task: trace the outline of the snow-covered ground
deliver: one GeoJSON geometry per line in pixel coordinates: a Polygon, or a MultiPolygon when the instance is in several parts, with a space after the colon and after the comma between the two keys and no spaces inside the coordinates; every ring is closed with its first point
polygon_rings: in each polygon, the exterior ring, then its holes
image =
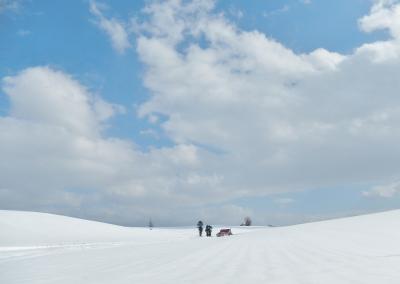
{"type": "MultiPolygon", "coordinates": [[[[69,283],[175,283],[272,283],[337,284],[400,283],[400,211],[395,211],[287,227],[270,228],[260,227],[247,228],[233,227],[234,236],[219,238],[199,238],[195,228],[175,228],[165,229],[129,228],[49,214],[12,211],[0,211],[0,284],[15,283],[69,283]]],[[[215,228],[213,234],[219,229],[215,228]]]]}

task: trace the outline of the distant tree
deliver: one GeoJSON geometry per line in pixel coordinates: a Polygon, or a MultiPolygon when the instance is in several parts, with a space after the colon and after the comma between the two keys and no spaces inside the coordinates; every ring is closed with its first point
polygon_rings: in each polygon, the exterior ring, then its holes
{"type": "Polygon", "coordinates": [[[153,222],[152,221],[150,217],[149,223],[149,227],[151,231],[154,226],[153,222]]]}
{"type": "Polygon", "coordinates": [[[252,225],[252,221],[250,217],[245,217],[244,220],[244,222],[240,225],[244,226],[242,225],[247,226],[251,226],[252,225]]]}

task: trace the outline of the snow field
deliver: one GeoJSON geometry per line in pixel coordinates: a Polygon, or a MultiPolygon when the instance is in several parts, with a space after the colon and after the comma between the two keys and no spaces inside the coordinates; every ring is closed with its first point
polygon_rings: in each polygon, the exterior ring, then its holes
{"type": "MultiPolygon", "coordinates": [[[[196,228],[174,228],[166,229],[128,228],[67,217],[41,213],[10,211],[0,211],[0,283],[183,283],[275,283],[284,284],[375,283],[400,284],[400,211],[394,211],[287,227],[270,228],[264,227],[251,228],[233,227],[234,236],[219,238],[198,238],[196,228]]],[[[219,228],[214,228],[214,236],[219,228]]]]}

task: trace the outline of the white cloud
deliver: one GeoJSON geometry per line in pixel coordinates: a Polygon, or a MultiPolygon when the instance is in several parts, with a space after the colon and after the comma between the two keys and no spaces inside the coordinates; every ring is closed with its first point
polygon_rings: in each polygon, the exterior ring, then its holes
{"type": "MultiPolygon", "coordinates": [[[[295,54],[292,50],[256,31],[243,31],[219,14],[212,14],[208,8],[198,7],[188,13],[186,5],[167,2],[156,2],[147,9],[146,33],[139,34],[137,51],[147,70],[144,83],[154,96],[138,109],[141,117],[161,113],[168,118],[162,125],[167,134],[178,143],[195,143],[224,153],[217,157],[209,156],[208,167],[217,169],[224,178],[224,185],[229,187],[229,194],[267,194],[275,192],[370,181],[391,176],[397,169],[395,160],[400,156],[397,145],[400,137],[398,133],[399,114],[397,90],[400,86],[396,76],[399,63],[397,59],[388,64],[376,60],[375,56],[361,52],[362,47],[353,54],[345,55],[318,49],[308,54],[295,54]],[[169,26],[176,27],[174,33],[170,33],[169,26]],[[159,25],[168,20],[170,25],[159,25]],[[384,119],[372,119],[383,115],[384,119]],[[182,44],[187,47],[183,49],[178,44],[182,44]]],[[[385,47],[381,53],[390,51],[385,47]]]]}
{"type": "Polygon", "coordinates": [[[286,13],[290,10],[290,7],[287,3],[280,8],[275,10],[269,11],[267,11],[263,12],[263,16],[267,18],[270,17],[286,13]]]}
{"type": "Polygon", "coordinates": [[[376,30],[385,29],[389,30],[389,31],[394,38],[400,38],[400,22],[399,18],[400,12],[399,1],[395,0],[377,0],[371,9],[370,14],[363,17],[359,20],[359,24],[362,30],[366,32],[371,32],[376,30]]]}
{"type": "MultiPolygon", "coordinates": [[[[85,214],[130,223],[147,220],[150,215],[166,224],[171,217],[185,223],[202,214],[199,205],[211,210],[210,205],[242,197],[256,196],[300,190],[390,179],[398,173],[400,133],[399,81],[397,77],[400,65],[396,27],[397,17],[389,15],[390,22],[382,24],[379,20],[362,20],[365,31],[384,27],[393,31],[390,40],[362,45],[352,54],[344,55],[321,49],[300,55],[260,32],[241,30],[221,14],[212,13],[214,1],[158,1],[147,5],[145,22],[137,22],[137,54],[145,66],[144,83],[151,93],[150,98],[138,108],[138,115],[161,127],[175,145],[141,151],[132,142],[105,136],[103,132],[109,118],[124,110],[91,93],[75,79],[63,72],[46,67],[30,68],[3,79],[3,89],[10,99],[11,106],[10,115],[0,118],[0,204],[12,204],[37,210],[43,208],[75,212],[77,204],[86,208],[85,214]]],[[[233,212],[251,216],[248,208],[216,207],[209,215],[228,220],[233,212]]],[[[92,13],[97,16],[100,24],[105,19],[98,4],[92,1],[92,13]]],[[[382,9],[396,10],[398,6],[393,4],[373,7],[370,16],[382,9]]],[[[122,43],[121,52],[129,47],[122,43]]]]}
{"type": "Polygon", "coordinates": [[[399,1],[385,0],[377,0],[371,9],[370,14],[363,17],[358,21],[361,29],[366,32],[372,32],[378,30],[388,30],[392,38],[385,41],[381,41],[365,44],[357,49],[357,53],[371,58],[376,62],[386,62],[400,58],[400,8],[399,1]]]}
{"type": "Polygon", "coordinates": [[[400,193],[400,182],[393,182],[395,183],[386,184],[373,187],[371,190],[362,192],[364,193],[362,194],[367,197],[374,197],[391,198],[400,193]]]}
{"type": "Polygon", "coordinates": [[[3,90],[9,96],[11,103],[11,107],[10,111],[13,118],[25,120],[30,122],[50,124],[56,127],[61,126],[69,131],[90,136],[94,136],[98,135],[101,125],[99,122],[107,119],[117,113],[123,112],[123,107],[104,102],[101,98],[92,95],[81,85],[72,78],[61,71],[55,71],[48,67],[27,68],[16,76],[3,78],[3,90]]]}
{"type": "Polygon", "coordinates": [[[97,19],[96,23],[98,27],[106,33],[109,37],[111,41],[113,48],[118,52],[122,54],[131,47],[129,40],[129,35],[123,23],[115,18],[108,19],[104,16],[102,11],[105,7],[99,4],[94,1],[90,1],[90,11],[97,19]]]}
{"type": "MultiPolygon", "coordinates": [[[[10,100],[11,107],[9,116],[0,117],[0,204],[2,208],[49,211],[95,218],[100,218],[119,223],[140,223],[151,215],[162,225],[171,221],[165,211],[174,216],[173,210],[196,204],[206,204],[214,186],[222,181],[215,173],[198,172],[197,169],[205,167],[201,158],[201,150],[190,144],[179,144],[169,148],[151,149],[147,152],[140,152],[132,142],[104,136],[103,131],[110,117],[121,112],[121,107],[104,101],[92,94],[75,79],[64,72],[47,67],[27,68],[16,75],[3,78],[3,90],[10,100]],[[85,212],[80,211],[85,206],[85,212]]],[[[225,192],[222,190],[212,195],[222,201],[225,192]]],[[[179,224],[188,219],[181,218],[173,221],[179,224]]]]}
{"type": "Polygon", "coordinates": [[[296,201],[295,200],[291,198],[276,198],[278,199],[274,199],[274,202],[281,205],[287,205],[292,203],[296,201]]]}
{"type": "Polygon", "coordinates": [[[18,11],[21,5],[20,0],[0,0],[0,14],[8,10],[8,11],[12,11],[14,12],[18,11]]]}
{"type": "Polygon", "coordinates": [[[327,69],[335,70],[339,65],[340,63],[346,59],[346,56],[334,52],[330,52],[325,49],[320,48],[315,50],[308,54],[304,55],[304,58],[313,63],[314,67],[322,70],[327,69]]]}

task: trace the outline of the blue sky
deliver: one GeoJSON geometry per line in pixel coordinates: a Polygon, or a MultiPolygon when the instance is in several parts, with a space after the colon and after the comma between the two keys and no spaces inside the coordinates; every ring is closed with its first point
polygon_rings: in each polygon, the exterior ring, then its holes
{"type": "MultiPolygon", "coordinates": [[[[376,63],[367,43],[395,42],[392,26],[375,27],[373,21],[367,19],[363,25],[359,20],[370,13],[373,5],[382,10],[394,11],[398,3],[384,4],[367,0],[309,1],[216,1],[214,8],[204,8],[199,17],[222,18],[227,23],[224,28],[235,27],[237,34],[264,34],[266,49],[272,42],[279,43],[279,47],[258,51],[277,57],[276,69],[266,70],[254,64],[245,71],[258,74],[243,80],[256,82],[250,89],[255,95],[275,84],[277,91],[290,80],[295,88],[283,96],[291,97],[299,95],[303,101],[332,113],[333,119],[319,116],[314,109],[292,108],[293,103],[280,110],[268,108],[275,116],[252,115],[252,104],[223,100],[212,104],[199,100],[197,93],[185,96],[192,88],[207,91],[208,84],[214,84],[214,78],[200,75],[201,86],[185,87],[191,84],[181,77],[172,79],[168,76],[169,57],[145,40],[163,44],[173,38],[166,27],[157,27],[157,14],[142,10],[158,2],[150,1],[1,1],[0,12],[0,77],[4,80],[0,95],[0,116],[4,121],[8,118],[38,121],[34,115],[16,115],[12,110],[30,108],[11,98],[19,96],[18,74],[31,67],[50,68],[31,71],[47,74],[59,72],[85,87],[90,95],[122,108],[98,123],[102,129],[95,138],[87,138],[94,143],[122,141],[131,145],[125,151],[112,144],[116,151],[134,152],[131,164],[139,163],[147,170],[127,167],[119,171],[131,173],[134,178],[119,185],[113,184],[114,176],[106,181],[114,191],[94,183],[86,176],[96,174],[89,171],[81,183],[63,183],[63,171],[57,172],[60,178],[55,184],[54,202],[21,201],[39,188],[26,189],[12,180],[0,185],[9,201],[0,204],[5,209],[48,211],[127,224],[145,224],[150,214],[163,225],[173,224],[161,216],[170,214],[177,224],[188,224],[192,219],[175,217],[172,207],[176,206],[185,212],[219,222],[229,222],[242,215],[257,215],[256,223],[287,224],[323,218],[398,208],[397,184],[395,162],[396,153],[385,169],[388,174],[370,174],[370,169],[357,165],[378,163],[393,154],[394,145],[384,146],[387,139],[397,140],[397,129],[390,128],[396,116],[387,106],[398,104],[390,89],[383,89],[379,99],[375,90],[366,100],[379,100],[382,108],[357,103],[364,86],[352,86],[351,74],[356,70],[370,70],[367,75],[380,82],[375,73],[385,72],[389,85],[397,67],[397,57],[388,59],[394,64],[376,63]],[[109,34],[101,26],[102,20],[118,23],[126,32],[130,47],[120,52],[114,48],[109,34]],[[337,91],[351,96],[335,99],[334,85],[330,90],[332,100],[346,103],[347,113],[340,113],[341,105],[331,107],[315,95],[333,82],[346,86],[337,91]],[[375,127],[392,129],[391,133],[353,135],[354,126],[375,119],[377,113],[385,118],[375,127]],[[321,132],[312,137],[301,138],[307,131],[296,134],[296,142],[284,135],[306,125],[332,129],[332,133],[321,132]],[[178,188],[160,192],[152,187],[151,175],[158,176],[161,170],[164,179],[178,188]],[[197,155],[201,165],[193,165],[180,160],[171,166],[169,161],[180,155],[181,149],[184,156],[197,155]],[[351,162],[329,155],[330,151],[341,154],[346,148],[356,156],[351,162]],[[247,130],[230,126],[257,123],[264,120],[269,126],[247,130]],[[149,193],[139,197],[130,196],[124,201],[124,194],[131,190],[126,184],[149,193]],[[156,204],[171,203],[162,213],[151,213],[152,199],[156,204]],[[278,78],[265,85],[257,85],[259,76],[273,77],[280,73],[278,78]],[[269,162],[280,157],[281,152],[290,157],[288,164],[269,162]],[[345,168],[344,164],[353,165],[354,172],[333,173],[336,168],[345,168]],[[236,120],[227,113],[236,109],[248,120],[236,120]],[[5,88],[4,78],[14,78],[11,91],[5,88]],[[330,142],[314,145],[314,139],[318,135],[330,142]],[[264,133],[276,131],[278,136],[264,140],[264,133]],[[319,49],[327,52],[312,58],[308,55],[319,49]],[[296,177],[299,167],[304,167],[305,177],[296,177]],[[371,149],[362,150],[358,141],[371,145],[371,149]],[[304,157],[314,153],[317,158],[305,162],[304,157]],[[219,139],[225,130],[230,143],[219,139]],[[390,198],[380,198],[389,186],[390,198]],[[199,180],[206,183],[186,191],[199,180]],[[96,5],[100,14],[92,12],[89,5],[96,5]],[[327,169],[314,177],[312,173],[318,172],[327,163],[327,169]],[[134,220],[127,218],[133,212],[140,217],[134,220]],[[154,29],[163,30],[165,38],[156,33],[154,29]],[[250,163],[255,166],[242,171],[240,165],[246,168],[250,163]],[[220,130],[214,132],[207,125],[215,126],[220,130]],[[177,95],[182,88],[186,91],[177,99],[177,95]],[[301,71],[293,73],[291,64],[301,71]],[[74,195],[65,202],[66,193],[74,195]],[[70,199],[79,200],[71,206],[70,199]],[[188,186],[179,180],[189,180],[188,186]],[[82,206],[94,207],[83,211],[82,206]],[[136,31],[133,22],[140,26],[136,31]],[[329,61],[334,65],[322,65],[329,61]],[[8,192],[19,192],[14,196],[8,192]]],[[[247,54],[247,48],[253,41],[238,43],[228,40],[221,46],[212,37],[212,26],[202,29],[204,39],[195,39],[188,43],[201,49],[206,57],[211,52],[220,57],[222,72],[236,63],[236,58],[247,58],[239,66],[249,66],[256,49],[247,54]],[[224,54],[240,49],[237,55],[226,58],[218,52],[227,47],[224,54]]],[[[177,70],[195,71],[197,53],[180,49],[169,42],[166,46],[186,60],[177,70]]],[[[17,149],[6,157],[11,160],[25,160],[17,149]]],[[[6,172],[17,179],[20,174],[17,166],[6,172]]],[[[183,8],[182,15],[174,15],[193,25],[183,8]]],[[[379,59],[390,53],[380,49],[379,59]]],[[[230,88],[225,80],[217,85],[230,88]]],[[[24,148],[31,149],[29,137],[24,148]]],[[[43,175],[38,182],[38,188],[43,185],[43,175]]],[[[54,196],[45,190],[41,196],[54,196]]],[[[31,87],[23,85],[27,94],[31,87]]],[[[40,107],[51,109],[50,103],[40,107]]],[[[72,174],[68,178],[82,180],[72,174]]],[[[88,108],[96,110],[95,102],[88,108]]],[[[182,7],[191,1],[183,1],[182,7]]],[[[261,57],[255,61],[263,62],[261,57]]]]}
{"type": "MultiPolygon", "coordinates": [[[[160,146],[164,143],[169,143],[167,138],[161,142],[147,139],[139,134],[140,129],[146,128],[145,121],[134,118],[133,106],[146,100],[148,92],[142,83],[143,68],[134,51],[118,54],[111,48],[109,41],[95,26],[88,7],[89,1],[70,1],[63,3],[56,3],[52,1],[21,1],[19,5],[18,11],[10,10],[3,13],[1,19],[2,47],[0,77],[11,75],[26,67],[41,65],[52,65],[78,77],[82,82],[99,93],[107,100],[127,106],[128,114],[123,117],[115,118],[110,134],[133,139],[141,146],[146,147],[150,145],[160,146]]],[[[363,43],[387,37],[383,31],[367,34],[360,31],[357,22],[360,17],[368,13],[372,2],[368,0],[353,0],[350,6],[348,1],[315,1],[309,4],[296,0],[291,1],[253,1],[249,3],[241,1],[217,1],[216,10],[224,13],[239,26],[246,30],[258,30],[273,38],[299,53],[308,52],[321,47],[335,52],[348,53],[363,43]],[[239,10],[242,16],[238,17],[239,10]]],[[[140,17],[146,1],[117,1],[112,2],[102,1],[111,8],[106,13],[125,21],[135,15],[140,17]]],[[[2,113],[7,113],[7,98],[2,95],[0,109],[2,113]]]]}

